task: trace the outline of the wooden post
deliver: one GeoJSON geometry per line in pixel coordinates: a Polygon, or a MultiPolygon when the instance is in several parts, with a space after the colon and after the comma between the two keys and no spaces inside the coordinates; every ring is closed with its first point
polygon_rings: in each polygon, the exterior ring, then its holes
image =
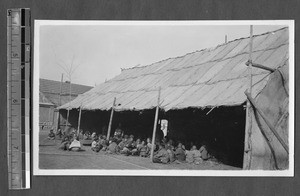
{"type": "Polygon", "coordinates": [[[78,123],[77,136],[79,135],[80,126],[81,118],[82,108],[80,105],[79,112],[78,123]]]}
{"type": "Polygon", "coordinates": [[[250,25],[250,36],[249,51],[249,71],[248,75],[250,84],[249,85],[249,92],[251,96],[252,94],[252,60],[253,44],[253,25],[250,25]]]}
{"type": "Polygon", "coordinates": [[[156,132],[157,126],[158,114],[160,103],[160,97],[161,91],[161,87],[159,87],[158,94],[158,99],[156,108],[155,117],[153,130],[152,143],[151,152],[151,156],[150,156],[152,163],[153,161],[154,148],[155,142],[156,132]]]}
{"type": "Polygon", "coordinates": [[[275,69],[267,67],[263,65],[255,63],[251,62],[253,63],[251,63],[250,64],[248,60],[246,63],[247,67],[248,66],[251,64],[252,66],[253,67],[262,69],[272,72],[276,71],[275,70],[275,69]]]}
{"type": "Polygon", "coordinates": [[[107,140],[109,140],[110,136],[112,122],[114,110],[116,102],[116,98],[115,96],[111,110],[110,120],[109,123],[107,135],[107,140]]]}
{"type": "MultiPolygon", "coordinates": [[[[251,167],[252,145],[251,137],[252,131],[252,109],[249,100],[247,102],[246,118],[245,137],[245,147],[244,151],[245,153],[244,158],[243,169],[250,169],[251,167]]],[[[253,40],[253,27],[254,26],[250,25],[250,32],[249,49],[248,72],[249,86],[248,91],[251,96],[252,94],[252,60],[253,40]]]]}

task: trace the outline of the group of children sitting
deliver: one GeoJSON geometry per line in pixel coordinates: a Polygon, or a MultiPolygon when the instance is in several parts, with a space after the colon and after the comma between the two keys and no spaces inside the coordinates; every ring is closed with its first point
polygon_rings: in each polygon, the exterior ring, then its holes
{"type": "MultiPolygon", "coordinates": [[[[97,152],[102,151],[109,154],[118,154],[130,156],[150,157],[152,146],[152,142],[150,137],[145,140],[139,138],[135,139],[134,135],[127,135],[119,134],[117,130],[114,135],[114,136],[107,139],[105,135],[97,135],[95,131],[91,134],[88,132],[83,133],[81,130],[77,136],[76,131],[69,134],[64,135],[61,143],[58,149],[64,150],[79,151],[82,144],[90,146],[92,151],[97,152]]],[[[153,162],[158,163],[167,163],[178,162],[176,163],[185,162],[190,163],[199,164],[206,160],[210,159],[211,157],[207,150],[207,146],[203,145],[198,150],[195,144],[188,151],[185,147],[180,141],[175,147],[173,140],[164,138],[160,141],[156,139],[154,146],[153,162]]],[[[51,130],[47,138],[55,139],[55,134],[51,130]]]]}
{"type": "Polygon", "coordinates": [[[150,155],[151,147],[151,139],[147,137],[146,143],[144,140],[138,139],[134,140],[134,135],[124,135],[124,137],[120,137],[116,136],[112,137],[108,140],[107,140],[105,135],[99,135],[97,139],[97,137],[95,133],[93,133],[92,136],[93,141],[91,145],[91,149],[96,152],[103,151],[104,151],[111,154],[122,154],[128,156],[130,155],[135,156],[147,157],[150,155]]]}
{"type": "Polygon", "coordinates": [[[207,149],[206,145],[202,145],[199,150],[197,149],[196,145],[193,145],[190,150],[185,149],[185,146],[181,143],[179,142],[175,148],[172,140],[162,140],[162,142],[158,143],[158,150],[155,151],[153,158],[153,162],[158,163],[165,163],[163,164],[175,162],[177,163],[184,162],[190,163],[199,164],[211,158],[211,157],[208,152],[207,149]]]}

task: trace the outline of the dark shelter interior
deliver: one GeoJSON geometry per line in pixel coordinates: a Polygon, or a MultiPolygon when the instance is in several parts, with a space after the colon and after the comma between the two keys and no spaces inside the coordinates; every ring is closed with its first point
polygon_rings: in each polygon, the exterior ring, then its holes
{"type": "MultiPolygon", "coordinates": [[[[168,133],[167,138],[174,141],[176,146],[178,142],[183,143],[188,151],[192,145],[196,145],[198,150],[202,145],[206,145],[210,154],[223,163],[229,165],[242,168],[243,162],[246,110],[243,105],[230,107],[218,107],[211,110],[211,108],[200,109],[192,108],[177,110],[171,110],[166,112],[162,110],[159,111],[159,119],[164,119],[168,120],[168,133]]],[[[115,129],[119,127],[128,135],[133,134],[137,138],[145,139],[148,137],[152,138],[155,113],[154,109],[139,111],[115,111],[112,122],[111,137],[114,133],[115,129]]],[[[86,111],[82,110],[80,129],[85,131],[96,132],[99,134],[106,134],[111,111],[102,111],[98,110],[92,111],[86,111]]],[[[74,109],[70,111],[69,121],[72,127],[77,128],[79,111],[74,109]]],[[[158,123],[156,138],[163,139],[163,134],[158,123]]],[[[67,114],[66,110],[61,111],[62,119],[66,119],[67,114]]],[[[64,120],[59,124],[64,125],[64,120]]]]}

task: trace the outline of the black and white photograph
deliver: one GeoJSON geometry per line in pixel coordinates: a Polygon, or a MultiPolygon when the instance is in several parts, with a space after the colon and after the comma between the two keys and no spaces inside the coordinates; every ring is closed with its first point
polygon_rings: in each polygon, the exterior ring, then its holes
{"type": "Polygon", "coordinates": [[[34,175],[80,175],[147,176],[294,176],[294,20],[222,21],[107,21],[35,20],[34,36],[33,131],[33,167],[34,175]]]}

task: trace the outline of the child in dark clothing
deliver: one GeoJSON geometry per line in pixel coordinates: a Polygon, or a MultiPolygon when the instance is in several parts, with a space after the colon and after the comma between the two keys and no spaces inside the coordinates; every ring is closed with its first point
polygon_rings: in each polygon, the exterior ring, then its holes
{"type": "Polygon", "coordinates": [[[202,145],[204,146],[201,146],[199,150],[201,154],[201,158],[204,160],[209,160],[207,159],[211,158],[210,154],[208,153],[206,145],[202,145]]]}
{"type": "Polygon", "coordinates": [[[62,141],[59,147],[59,149],[64,150],[69,150],[70,143],[71,143],[68,136],[65,136],[62,141]]]}
{"type": "Polygon", "coordinates": [[[117,150],[118,146],[116,142],[117,142],[117,139],[115,138],[114,137],[111,141],[111,142],[108,147],[107,149],[107,153],[112,154],[116,154],[117,152],[117,150]]]}
{"type": "Polygon", "coordinates": [[[53,131],[53,129],[51,129],[49,134],[48,135],[48,139],[51,140],[55,140],[55,135],[53,131]]]}
{"type": "Polygon", "coordinates": [[[169,154],[166,149],[164,145],[165,144],[161,144],[160,143],[158,152],[154,155],[153,160],[154,163],[161,163],[165,164],[169,162],[170,161],[170,157],[169,154]]]}
{"type": "Polygon", "coordinates": [[[140,148],[140,156],[143,157],[147,157],[148,156],[147,153],[147,147],[145,143],[145,141],[142,141],[140,148]]]}
{"type": "Polygon", "coordinates": [[[91,146],[91,150],[95,152],[99,152],[100,151],[99,140],[95,139],[92,143],[91,146]]]}
{"type": "Polygon", "coordinates": [[[105,151],[106,150],[108,145],[108,140],[107,142],[106,137],[104,134],[101,138],[100,136],[99,146],[102,151],[105,151]]]}
{"type": "Polygon", "coordinates": [[[58,134],[59,138],[62,138],[62,134],[63,136],[61,129],[58,129],[56,133],[57,136],[58,134]]]}
{"type": "Polygon", "coordinates": [[[183,162],[185,161],[186,157],[184,149],[183,150],[182,145],[183,144],[179,143],[175,151],[175,157],[178,161],[183,162]]]}
{"type": "Polygon", "coordinates": [[[141,143],[140,139],[137,139],[135,143],[135,146],[133,150],[132,148],[131,154],[134,155],[139,155],[140,151],[140,149],[142,146],[141,147],[141,143]]]}

